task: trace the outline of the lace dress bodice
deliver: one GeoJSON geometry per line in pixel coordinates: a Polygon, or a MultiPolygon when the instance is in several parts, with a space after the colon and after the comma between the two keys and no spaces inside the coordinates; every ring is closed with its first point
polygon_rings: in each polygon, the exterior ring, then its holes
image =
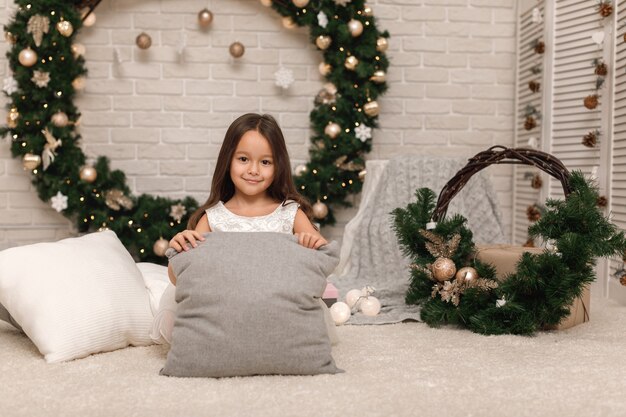
{"type": "Polygon", "coordinates": [[[227,209],[221,201],[214,206],[206,210],[209,225],[212,231],[231,232],[264,232],[293,233],[294,220],[298,209],[298,204],[289,199],[285,204],[281,204],[271,213],[267,215],[251,217],[241,216],[234,213],[227,209]]]}

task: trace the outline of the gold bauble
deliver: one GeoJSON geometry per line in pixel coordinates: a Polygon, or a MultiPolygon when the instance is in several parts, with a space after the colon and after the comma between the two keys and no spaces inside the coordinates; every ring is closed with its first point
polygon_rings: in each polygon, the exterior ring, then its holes
{"type": "Polygon", "coordinates": [[[33,170],[38,167],[41,163],[41,158],[40,156],[35,154],[28,153],[23,156],[23,166],[25,170],[33,170]]]}
{"type": "Polygon", "coordinates": [[[151,47],[152,43],[152,41],[151,37],[147,33],[143,32],[137,36],[136,40],[136,44],[140,49],[145,50],[151,47]]]}
{"type": "Polygon", "coordinates": [[[16,128],[18,124],[18,120],[20,116],[19,112],[18,112],[17,108],[13,107],[14,108],[11,108],[7,116],[7,123],[8,127],[12,129],[16,128]]]}
{"type": "Polygon", "coordinates": [[[154,254],[160,257],[163,257],[169,246],[169,241],[161,237],[155,242],[153,246],[153,250],[154,254]]]}
{"type": "Polygon", "coordinates": [[[72,81],[72,85],[75,90],[83,90],[85,87],[85,78],[83,77],[77,77],[72,81]]]}
{"type": "Polygon", "coordinates": [[[381,70],[376,70],[370,78],[370,80],[376,83],[382,83],[386,81],[386,75],[385,71],[381,70]]]}
{"type": "Polygon", "coordinates": [[[359,180],[364,181],[365,177],[366,177],[367,171],[365,168],[358,173],[358,176],[359,180]]]}
{"type": "Polygon", "coordinates": [[[87,27],[91,27],[95,25],[97,19],[96,18],[95,12],[92,10],[86,18],[84,18],[83,22],[83,26],[87,27]]]}
{"type": "Polygon", "coordinates": [[[376,49],[380,52],[384,52],[387,50],[388,46],[388,42],[386,38],[381,38],[378,38],[376,43],[377,45],[376,49]]]}
{"type": "Polygon", "coordinates": [[[331,72],[332,68],[331,65],[325,62],[321,62],[318,67],[319,72],[322,76],[326,76],[327,75],[331,72]]]}
{"type": "Polygon", "coordinates": [[[297,25],[293,19],[289,16],[286,16],[282,18],[282,24],[285,28],[290,29],[291,29],[297,26],[297,25]]]}
{"type": "Polygon", "coordinates": [[[352,37],[357,37],[361,35],[363,31],[363,26],[362,22],[356,19],[352,19],[348,22],[347,26],[350,33],[352,37]]]}
{"type": "Polygon", "coordinates": [[[243,44],[239,42],[235,42],[230,45],[229,50],[230,55],[235,58],[239,58],[244,55],[245,51],[245,48],[243,44]]]}
{"type": "Polygon", "coordinates": [[[272,5],[272,0],[260,0],[260,2],[263,6],[267,7],[271,7],[272,5]]]}
{"type": "Polygon", "coordinates": [[[294,168],[294,173],[296,176],[300,176],[306,172],[307,172],[308,169],[306,165],[302,164],[299,165],[294,168]]]}
{"type": "Polygon", "coordinates": [[[293,4],[297,7],[298,7],[302,8],[307,6],[309,2],[309,0],[292,0],[293,4]]]}
{"type": "Polygon", "coordinates": [[[369,17],[373,16],[373,12],[372,8],[368,5],[364,5],[364,10],[363,8],[362,15],[368,17],[369,17]]]}
{"type": "Polygon", "coordinates": [[[12,45],[16,43],[17,39],[17,38],[13,33],[9,32],[5,32],[5,41],[6,39],[7,43],[12,44],[12,45]]]}
{"type": "Polygon", "coordinates": [[[332,139],[336,138],[340,133],[341,132],[341,128],[339,124],[332,122],[325,127],[324,133],[332,139]]]}
{"type": "Polygon", "coordinates": [[[313,216],[317,219],[324,219],[328,214],[328,206],[320,201],[317,201],[312,207],[313,216]]]}
{"type": "Polygon", "coordinates": [[[374,117],[378,115],[380,111],[379,104],[375,101],[370,101],[363,106],[364,111],[367,116],[374,117]]]}
{"type": "Polygon", "coordinates": [[[30,67],[34,65],[37,61],[38,57],[35,51],[33,50],[29,47],[28,47],[24,49],[19,53],[18,59],[20,63],[21,64],[26,67],[30,67]]]}
{"type": "Polygon", "coordinates": [[[330,46],[332,42],[332,38],[329,36],[325,35],[321,35],[317,37],[315,42],[317,47],[322,50],[326,49],[330,46]]]}
{"type": "Polygon", "coordinates": [[[354,56],[348,56],[345,61],[344,66],[349,70],[355,70],[355,69],[359,62],[357,58],[354,56]]]}
{"type": "Polygon", "coordinates": [[[451,259],[440,257],[432,264],[431,268],[433,275],[435,279],[441,282],[446,281],[450,279],[455,275],[456,271],[456,267],[454,263],[451,259]]]}
{"type": "Polygon", "coordinates": [[[86,49],[84,45],[79,43],[76,43],[71,46],[72,53],[73,53],[75,57],[82,56],[86,53],[86,49]]]}
{"type": "Polygon", "coordinates": [[[79,176],[82,181],[89,183],[93,183],[97,178],[97,171],[94,167],[89,165],[85,165],[80,169],[79,176]]]}
{"type": "Polygon", "coordinates": [[[457,281],[464,282],[468,282],[476,280],[478,276],[477,270],[471,267],[464,267],[460,269],[456,273],[455,277],[457,281]]]}
{"type": "Polygon", "coordinates": [[[51,119],[52,123],[57,127],[64,127],[68,125],[69,121],[67,114],[61,111],[59,111],[53,115],[51,119]]]}
{"type": "Polygon", "coordinates": [[[74,30],[74,29],[72,25],[69,21],[63,20],[57,23],[56,27],[59,33],[63,36],[68,37],[72,35],[74,30]]]}
{"type": "Polygon", "coordinates": [[[213,15],[211,11],[206,8],[205,8],[198,13],[198,23],[201,28],[206,28],[212,23],[213,19],[213,15]]]}

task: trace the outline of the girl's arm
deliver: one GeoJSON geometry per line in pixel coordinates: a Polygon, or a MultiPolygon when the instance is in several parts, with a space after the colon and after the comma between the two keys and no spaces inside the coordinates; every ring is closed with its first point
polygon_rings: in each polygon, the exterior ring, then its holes
{"type": "MultiPolygon", "coordinates": [[[[197,240],[204,241],[203,233],[212,232],[208,220],[206,212],[200,219],[195,229],[193,230],[185,230],[175,235],[170,241],[169,246],[180,252],[183,250],[187,251],[189,248],[187,241],[193,248],[197,247],[197,240]]],[[[168,275],[170,280],[173,285],[176,285],[176,277],[172,269],[171,263],[168,263],[168,275]]]]}
{"type": "Polygon", "coordinates": [[[306,215],[301,209],[298,209],[296,215],[294,222],[294,233],[298,238],[298,243],[304,247],[316,249],[328,243],[319,232],[315,228],[306,215]]]}

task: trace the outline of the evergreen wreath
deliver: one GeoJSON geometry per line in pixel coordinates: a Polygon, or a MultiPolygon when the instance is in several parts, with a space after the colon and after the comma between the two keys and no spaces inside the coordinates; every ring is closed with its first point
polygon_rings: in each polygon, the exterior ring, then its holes
{"type": "Polygon", "coordinates": [[[474,156],[462,170],[446,184],[438,199],[432,189],[422,188],[416,191],[416,201],[393,211],[394,228],[404,254],[412,259],[410,284],[406,294],[406,304],[421,304],[421,319],[434,328],[443,324],[455,324],[481,334],[532,334],[539,330],[558,325],[569,313],[569,307],[576,298],[581,296],[584,287],[595,279],[594,268],[596,258],[617,255],[621,257],[626,249],[626,237],[601,213],[596,204],[598,196],[597,188],[578,171],[569,172],[558,159],[539,151],[527,149],[512,149],[496,146],[474,156]],[[494,267],[475,258],[476,248],[464,217],[459,214],[445,218],[448,204],[475,172],[495,163],[521,163],[533,165],[561,181],[566,196],[565,200],[550,199],[546,202],[547,210],[539,220],[528,228],[529,235],[547,242],[546,249],[540,254],[523,253],[515,271],[500,282],[496,281],[494,267]],[[437,280],[433,275],[442,272],[435,267],[438,260],[447,258],[456,265],[474,268],[477,276],[469,281],[453,272],[450,278],[437,280]]]}
{"type": "MultiPolygon", "coordinates": [[[[89,176],[84,169],[88,162],[80,146],[81,137],[74,128],[79,124],[80,114],[73,101],[86,73],[85,60],[72,41],[82,26],[81,9],[85,18],[101,0],[16,0],[18,12],[5,27],[5,38],[12,45],[7,55],[12,74],[4,82],[4,92],[9,97],[7,126],[0,128],[0,135],[10,137],[12,156],[22,158],[24,167],[32,171],[32,181],[42,201],[51,201],[53,207],[75,221],[80,232],[112,229],[131,252],[141,261],[164,262],[164,258],[154,253],[172,236],[185,228],[189,216],[199,205],[194,199],[176,200],[148,195],[132,196],[123,171],[111,169],[107,157],[98,157],[89,176]]],[[[386,90],[386,70],[389,64],[385,55],[388,33],[378,31],[371,9],[361,0],[284,1],[274,0],[272,7],[295,24],[310,27],[311,41],[323,50],[324,61],[320,66],[330,84],[318,94],[311,116],[313,135],[309,162],[299,170],[295,180],[302,194],[314,202],[348,207],[347,195],[360,192],[364,169],[364,155],[371,150],[371,129],[377,126],[378,103],[374,100],[386,90]],[[336,133],[327,129],[330,123],[341,128],[336,133]]],[[[334,224],[332,210],[319,218],[320,224],[334,224]]]]}

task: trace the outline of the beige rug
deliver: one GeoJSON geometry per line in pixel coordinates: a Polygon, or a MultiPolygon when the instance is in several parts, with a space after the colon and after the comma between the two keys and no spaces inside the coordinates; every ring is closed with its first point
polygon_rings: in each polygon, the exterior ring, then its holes
{"type": "Polygon", "coordinates": [[[487,337],[452,328],[432,329],[421,323],[374,326],[347,326],[338,328],[341,344],[334,349],[335,362],[347,373],[330,376],[300,377],[260,377],[215,379],[180,379],[158,376],[167,352],[162,347],[128,348],[62,364],[47,365],[29,339],[0,323],[0,416],[107,416],[316,416],[360,417],[375,416],[586,416],[626,416],[626,307],[605,299],[593,299],[592,304],[592,321],[567,331],[542,333],[533,338],[510,336],[487,337]]]}

